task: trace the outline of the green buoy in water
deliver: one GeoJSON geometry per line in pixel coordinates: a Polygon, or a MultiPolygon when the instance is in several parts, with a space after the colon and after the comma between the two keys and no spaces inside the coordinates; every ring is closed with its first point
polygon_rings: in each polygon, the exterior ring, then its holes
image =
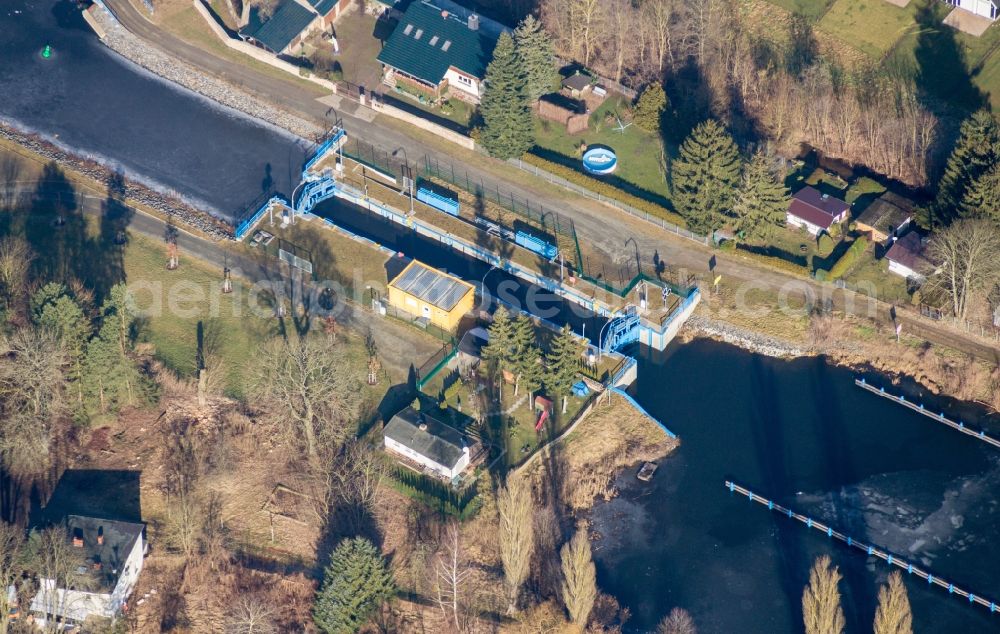
{"type": "Polygon", "coordinates": [[[50,45],[45,45],[45,46],[41,54],[44,59],[48,59],[50,58],[52,54],[52,50],[50,45]]]}

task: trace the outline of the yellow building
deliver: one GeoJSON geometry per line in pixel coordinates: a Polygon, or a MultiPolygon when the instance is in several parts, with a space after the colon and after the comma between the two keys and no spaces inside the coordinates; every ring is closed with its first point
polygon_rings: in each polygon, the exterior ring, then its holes
{"type": "Polygon", "coordinates": [[[453,276],[430,267],[414,259],[388,286],[388,300],[391,305],[418,318],[426,319],[430,323],[448,331],[455,331],[462,317],[474,308],[475,294],[473,285],[453,276]]]}

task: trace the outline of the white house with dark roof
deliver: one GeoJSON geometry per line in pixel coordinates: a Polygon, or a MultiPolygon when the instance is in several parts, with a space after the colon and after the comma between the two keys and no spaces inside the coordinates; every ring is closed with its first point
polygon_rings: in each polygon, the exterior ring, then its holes
{"type": "Polygon", "coordinates": [[[384,445],[387,450],[401,456],[442,477],[450,480],[457,476],[469,466],[471,459],[469,443],[463,434],[454,428],[436,419],[428,413],[421,412],[412,407],[408,407],[391,418],[383,431],[384,445]]]}
{"type": "Polygon", "coordinates": [[[413,0],[379,54],[377,60],[383,64],[383,82],[405,92],[414,91],[436,99],[446,91],[457,98],[477,104],[482,96],[482,81],[500,33],[509,29],[466,10],[458,11],[455,5],[444,2],[442,6],[419,0],[413,0]]]}
{"type": "Polygon", "coordinates": [[[126,602],[134,589],[142,569],[146,547],[143,524],[72,515],[68,515],[64,521],[72,549],[80,551],[87,582],[79,587],[62,588],[58,586],[56,580],[43,578],[39,580],[40,587],[33,600],[30,609],[36,620],[43,628],[48,618],[57,617],[63,622],[80,623],[91,617],[113,619],[127,608],[126,602]]]}
{"type": "Polygon", "coordinates": [[[912,231],[902,237],[895,240],[884,257],[889,263],[889,271],[905,278],[920,282],[924,280],[927,272],[932,266],[925,254],[926,246],[925,240],[916,232],[912,231]]]}
{"type": "Polygon", "coordinates": [[[792,196],[786,216],[786,220],[788,224],[806,229],[811,235],[818,235],[823,232],[828,232],[833,225],[846,219],[850,208],[849,204],[844,201],[820,192],[811,186],[807,186],[797,192],[792,196]]]}

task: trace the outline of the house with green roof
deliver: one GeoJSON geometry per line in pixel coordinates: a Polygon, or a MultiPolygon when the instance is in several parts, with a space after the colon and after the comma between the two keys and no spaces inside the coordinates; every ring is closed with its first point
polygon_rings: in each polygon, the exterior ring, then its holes
{"type": "MultiPolygon", "coordinates": [[[[464,16],[426,1],[414,0],[406,10],[392,34],[385,43],[377,60],[383,64],[383,82],[390,86],[427,95],[435,100],[445,93],[471,103],[478,103],[482,93],[482,82],[500,31],[509,30],[504,27],[482,29],[484,18],[472,12],[464,16]]],[[[490,27],[499,26],[491,22],[490,27]]]]}
{"type": "Polygon", "coordinates": [[[292,54],[307,36],[314,32],[328,28],[348,5],[350,0],[275,0],[272,11],[262,13],[259,4],[251,6],[249,2],[244,3],[244,26],[239,29],[239,35],[243,40],[276,54],[292,54]]]}

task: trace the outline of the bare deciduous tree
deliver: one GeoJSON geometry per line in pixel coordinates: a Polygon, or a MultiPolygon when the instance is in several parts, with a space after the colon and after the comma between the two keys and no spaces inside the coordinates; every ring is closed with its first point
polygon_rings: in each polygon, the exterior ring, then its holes
{"type": "Polygon", "coordinates": [[[838,584],[842,577],[837,567],[832,565],[830,557],[824,554],[816,560],[810,572],[810,581],[804,591],[802,600],[805,629],[806,634],[840,634],[844,631],[845,619],[840,603],[840,595],[838,584]]]}
{"type": "Polygon", "coordinates": [[[911,609],[900,571],[893,571],[889,576],[887,584],[880,588],[878,596],[879,603],[875,617],[873,630],[874,634],[913,634],[911,609]]]}
{"type": "Polygon", "coordinates": [[[66,360],[62,347],[54,334],[43,329],[22,328],[0,341],[0,401],[2,408],[0,419],[0,459],[13,473],[34,473],[45,468],[48,463],[49,445],[53,423],[67,412],[64,395],[66,380],[65,373],[66,360]]]}
{"type": "Polygon", "coordinates": [[[26,304],[26,300],[28,281],[28,275],[34,255],[28,243],[22,238],[9,236],[0,239],[0,293],[4,302],[4,308],[9,311],[18,309],[26,304]]]}
{"type": "Polygon", "coordinates": [[[697,631],[693,620],[690,614],[685,610],[676,606],[670,613],[661,620],[657,627],[656,634],[696,634],[697,631]]]}
{"type": "Polygon", "coordinates": [[[508,613],[516,612],[520,589],[527,577],[534,549],[534,532],[532,498],[528,482],[523,478],[509,478],[506,486],[501,488],[497,497],[497,505],[499,517],[499,539],[500,551],[509,598],[508,613]]]}
{"type": "Polygon", "coordinates": [[[339,446],[347,435],[347,423],[355,418],[361,399],[357,374],[336,345],[326,337],[305,337],[289,340],[275,339],[262,346],[257,355],[252,383],[258,390],[258,404],[280,424],[291,421],[295,430],[304,439],[308,456],[312,460],[318,460],[320,444],[339,446]]]}
{"type": "Polygon", "coordinates": [[[226,634],[275,634],[277,630],[274,619],[274,610],[262,598],[255,596],[241,596],[234,604],[227,618],[225,629],[226,634]]]}
{"type": "MultiPolygon", "coordinates": [[[[41,603],[44,612],[51,615],[62,615],[74,606],[69,604],[76,599],[73,594],[63,591],[69,588],[80,590],[87,590],[94,586],[94,579],[85,563],[82,549],[75,548],[71,545],[69,533],[64,526],[57,526],[45,530],[32,532],[28,541],[28,569],[38,577],[41,587],[35,599],[41,603]]],[[[62,631],[64,623],[62,616],[57,616],[46,621],[45,631],[50,632],[62,631]]]]}
{"type": "Polygon", "coordinates": [[[563,545],[561,552],[562,572],[563,576],[562,593],[563,601],[572,622],[581,627],[585,626],[597,596],[596,569],[592,559],[591,549],[586,529],[581,527],[575,533],[569,542],[563,545]]]}
{"type": "Polygon", "coordinates": [[[14,587],[17,591],[17,582],[21,575],[21,570],[20,562],[23,544],[23,531],[15,525],[0,521],[0,634],[6,634],[10,623],[10,613],[13,606],[7,591],[8,587],[14,587]]]}
{"type": "Polygon", "coordinates": [[[462,632],[466,617],[465,612],[466,588],[471,572],[463,553],[459,525],[453,522],[447,527],[441,550],[438,554],[436,563],[437,591],[437,601],[446,620],[453,624],[456,632],[462,632]]]}
{"type": "Polygon", "coordinates": [[[973,301],[982,293],[991,290],[1000,280],[1000,229],[986,220],[961,220],[938,232],[930,242],[928,254],[935,267],[939,267],[939,272],[930,277],[931,283],[947,292],[952,304],[952,309],[956,318],[964,320],[973,301]]]}

